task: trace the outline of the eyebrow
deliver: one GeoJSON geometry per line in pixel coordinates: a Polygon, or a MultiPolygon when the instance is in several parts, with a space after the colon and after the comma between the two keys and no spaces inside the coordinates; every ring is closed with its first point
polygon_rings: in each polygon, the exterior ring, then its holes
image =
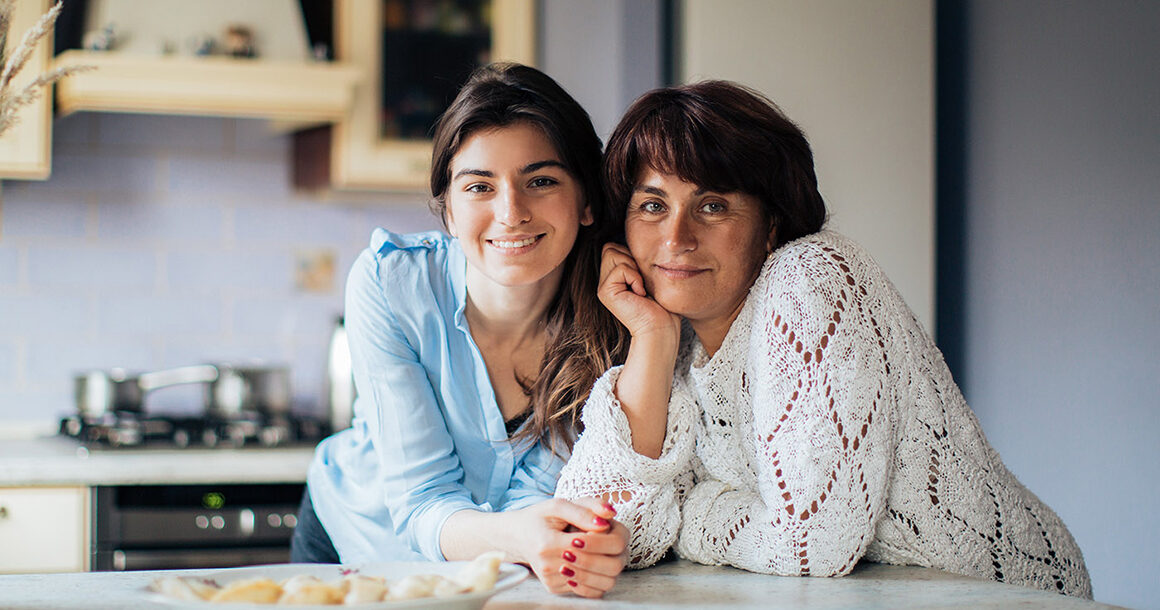
{"type": "MultiPolygon", "coordinates": [[[[657,187],[644,185],[637,185],[632,192],[637,193],[644,193],[654,195],[660,197],[667,197],[668,195],[664,190],[657,187]]],[[[693,194],[693,196],[700,196],[709,192],[710,190],[702,187],[697,189],[693,194]]]]}
{"type": "MultiPolygon", "coordinates": [[[[552,159],[550,160],[543,160],[530,163],[519,170],[520,175],[524,175],[535,172],[546,167],[554,167],[566,171],[567,169],[563,163],[557,160],[552,159]]],[[[477,176],[491,178],[495,177],[495,173],[489,170],[470,168],[464,168],[456,173],[452,178],[453,181],[465,175],[477,176]]]]}

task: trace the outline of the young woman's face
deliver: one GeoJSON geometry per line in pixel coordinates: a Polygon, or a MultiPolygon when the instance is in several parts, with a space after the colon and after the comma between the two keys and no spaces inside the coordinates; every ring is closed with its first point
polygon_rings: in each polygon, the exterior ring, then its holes
{"type": "Polygon", "coordinates": [[[627,209],[626,226],[627,244],[641,271],[647,291],[663,308],[692,320],[695,328],[699,322],[731,324],[754,281],[773,243],[773,234],[762,213],[761,203],[754,197],[741,193],[719,193],[705,190],[678,177],[646,168],[640,175],[627,209]]]}
{"type": "Polygon", "coordinates": [[[469,264],[482,275],[502,286],[525,286],[544,281],[557,281],[564,261],[574,245],[580,226],[592,223],[591,211],[584,202],[579,182],[566,170],[561,157],[542,131],[532,123],[518,123],[508,126],[477,131],[465,140],[450,163],[451,181],[447,193],[446,215],[449,232],[459,239],[469,264]]]}

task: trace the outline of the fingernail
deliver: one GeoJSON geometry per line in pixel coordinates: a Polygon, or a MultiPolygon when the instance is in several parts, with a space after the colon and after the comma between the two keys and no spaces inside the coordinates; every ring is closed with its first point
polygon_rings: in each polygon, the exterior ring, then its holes
{"type": "Polygon", "coordinates": [[[569,586],[574,588],[578,586],[578,583],[574,581],[570,580],[568,580],[567,583],[569,586]]]}
{"type": "Polygon", "coordinates": [[[570,562],[576,562],[576,556],[570,551],[565,550],[562,555],[563,559],[570,562]]]}
{"type": "Polygon", "coordinates": [[[567,577],[575,576],[575,571],[570,568],[566,566],[561,566],[560,573],[567,577]]]}
{"type": "Polygon", "coordinates": [[[606,511],[611,513],[615,515],[616,514],[616,510],[615,509],[612,505],[608,503],[604,503],[603,506],[606,511]]]}
{"type": "Polygon", "coordinates": [[[585,547],[585,543],[582,539],[576,538],[578,539],[573,539],[571,544],[576,548],[581,549],[585,547]]]}
{"type": "Polygon", "coordinates": [[[605,527],[609,525],[609,521],[607,519],[600,517],[595,517],[593,521],[598,526],[605,527]]]}

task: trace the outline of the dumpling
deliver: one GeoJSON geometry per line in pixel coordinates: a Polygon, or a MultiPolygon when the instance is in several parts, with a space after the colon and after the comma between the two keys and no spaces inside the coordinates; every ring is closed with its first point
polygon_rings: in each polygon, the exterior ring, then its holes
{"type": "Polygon", "coordinates": [[[432,594],[438,598],[443,598],[452,597],[469,591],[469,588],[465,586],[456,580],[449,579],[438,575],[432,594]]]}
{"type": "Polygon", "coordinates": [[[356,574],[351,574],[344,577],[340,586],[346,592],[342,603],[349,604],[370,603],[382,601],[387,596],[389,589],[384,579],[356,574]]]}
{"type": "Polygon", "coordinates": [[[282,588],[275,582],[267,578],[255,578],[232,582],[215,593],[209,600],[216,603],[227,602],[243,602],[272,604],[278,601],[282,593],[282,588]]]}
{"type": "Polygon", "coordinates": [[[470,592],[484,592],[492,590],[495,586],[498,576],[500,566],[504,558],[504,552],[493,551],[482,554],[462,568],[454,579],[470,592]]]}
{"type": "Polygon", "coordinates": [[[434,593],[434,589],[441,576],[429,574],[415,574],[406,576],[396,584],[390,587],[387,599],[392,600],[401,600],[431,597],[434,593]]]}
{"type": "Polygon", "coordinates": [[[153,590],[170,597],[186,601],[204,601],[209,599],[221,589],[214,583],[196,579],[171,577],[155,580],[152,584],[153,590]]]}
{"type": "Polygon", "coordinates": [[[277,603],[281,605],[334,605],[343,603],[343,593],[339,587],[326,583],[311,575],[297,575],[283,582],[283,592],[277,603]]]}

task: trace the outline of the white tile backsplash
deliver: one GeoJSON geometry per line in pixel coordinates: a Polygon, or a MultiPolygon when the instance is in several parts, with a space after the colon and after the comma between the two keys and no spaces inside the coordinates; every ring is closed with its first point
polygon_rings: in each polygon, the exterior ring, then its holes
{"type": "MultiPolygon", "coordinates": [[[[428,212],[424,196],[410,194],[312,194],[292,190],[288,136],[274,133],[261,121],[189,117],[80,113],[55,120],[53,176],[45,182],[4,181],[0,203],[0,426],[53,421],[73,410],[72,377],[81,370],[121,367],[139,371],[216,361],[255,362],[291,365],[295,406],[320,412],[326,348],[334,318],[342,312],[342,291],[349,268],[377,225],[401,232],[437,229],[440,222],[428,212]],[[296,250],[333,250],[337,263],[332,291],[321,294],[296,292],[293,280],[296,250]]],[[[200,408],[196,390],[159,392],[150,406],[178,411],[200,408]]]]}

